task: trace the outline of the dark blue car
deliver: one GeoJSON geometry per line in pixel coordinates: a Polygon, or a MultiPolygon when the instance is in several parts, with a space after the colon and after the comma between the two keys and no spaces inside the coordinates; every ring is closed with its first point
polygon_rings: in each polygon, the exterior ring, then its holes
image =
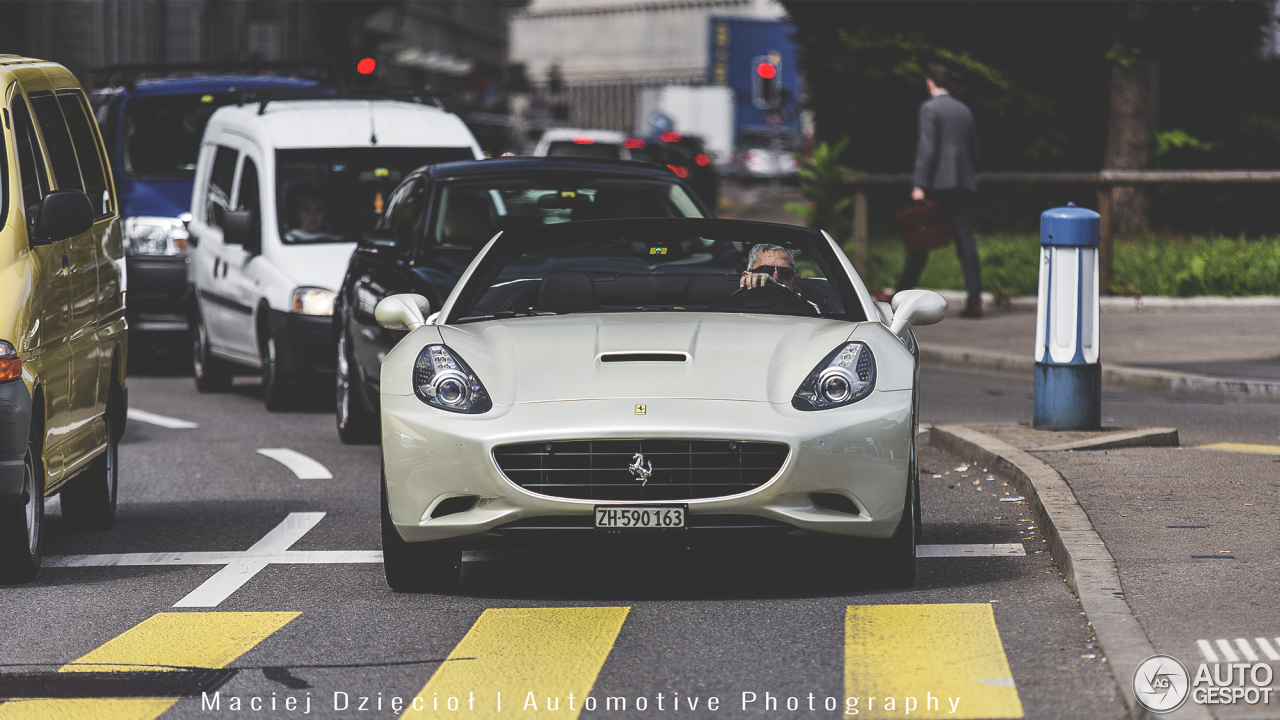
{"type": "Polygon", "coordinates": [[[188,286],[186,262],[187,234],[184,220],[188,218],[199,146],[208,119],[217,108],[238,102],[245,91],[305,89],[317,87],[316,81],[291,77],[221,74],[134,80],[129,68],[112,68],[111,85],[93,92],[93,104],[112,168],[123,223],[127,279],[127,318],[131,332],[180,333],[187,332],[188,286]]]}

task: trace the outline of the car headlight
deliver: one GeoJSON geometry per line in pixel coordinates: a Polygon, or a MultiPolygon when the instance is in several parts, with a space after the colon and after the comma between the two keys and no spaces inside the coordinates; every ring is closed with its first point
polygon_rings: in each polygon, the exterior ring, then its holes
{"type": "Polygon", "coordinates": [[[292,312],[300,314],[321,316],[333,314],[335,293],[324,288],[301,287],[294,290],[291,305],[292,312]]]}
{"type": "Polygon", "coordinates": [[[413,388],[418,398],[428,404],[441,409],[460,413],[477,414],[486,412],[492,408],[492,402],[480,380],[466,364],[444,345],[435,344],[426,346],[420,353],[414,367],[413,388]]]}
{"type": "Polygon", "coordinates": [[[185,224],[178,218],[141,216],[126,218],[124,224],[123,242],[125,250],[130,254],[156,256],[175,256],[186,255],[189,238],[185,224]]]}
{"type": "Polygon", "coordinates": [[[869,347],[865,343],[855,341],[846,343],[831,353],[819,363],[801,385],[793,397],[792,404],[796,409],[805,411],[820,410],[848,405],[864,398],[874,389],[876,370],[874,358],[869,347]]]}

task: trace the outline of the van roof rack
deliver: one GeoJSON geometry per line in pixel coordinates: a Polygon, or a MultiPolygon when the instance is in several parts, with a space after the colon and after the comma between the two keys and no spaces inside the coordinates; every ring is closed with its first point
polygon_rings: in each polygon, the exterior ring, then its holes
{"type": "Polygon", "coordinates": [[[240,93],[240,99],[236,106],[258,103],[258,115],[264,114],[268,104],[273,101],[321,99],[346,99],[395,100],[433,106],[442,109],[446,109],[439,95],[413,88],[375,88],[353,87],[331,88],[319,87],[315,88],[275,88],[248,90],[240,93]]]}
{"type": "Polygon", "coordinates": [[[83,71],[80,75],[93,78],[96,87],[108,87],[122,85],[133,88],[140,80],[207,76],[216,74],[265,75],[306,79],[318,81],[333,87],[341,87],[345,84],[336,64],[329,62],[257,61],[241,62],[120,64],[83,71]]]}

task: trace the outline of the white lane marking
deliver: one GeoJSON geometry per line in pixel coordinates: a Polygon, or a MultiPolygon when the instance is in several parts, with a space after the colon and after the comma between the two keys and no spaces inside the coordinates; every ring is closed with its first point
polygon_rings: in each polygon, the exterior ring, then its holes
{"type": "Polygon", "coordinates": [[[1205,658],[1207,662],[1214,663],[1220,662],[1220,659],[1213,649],[1207,639],[1201,639],[1197,640],[1197,644],[1205,658]]]}
{"type": "Polygon", "coordinates": [[[197,423],[157,414],[131,407],[128,410],[128,419],[142,422],[171,429],[193,429],[198,427],[197,423]]]}
{"type": "Polygon", "coordinates": [[[993,544],[959,544],[937,545],[917,545],[916,554],[917,558],[926,557],[983,557],[1006,556],[1026,556],[1026,551],[1021,543],[997,543],[993,544]]]}
{"type": "Polygon", "coordinates": [[[173,607],[215,607],[250,580],[270,563],[264,556],[285,550],[309,531],[326,515],[322,512],[294,512],[238,558],[228,564],[177,603],[173,607]]]}
{"type": "MultiPolygon", "coordinates": [[[[1264,637],[1259,637],[1255,639],[1263,653],[1267,656],[1268,660],[1280,660],[1280,655],[1267,639],[1264,637]]],[[[1280,642],[1280,638],[1278,638],[1276,642],[1280,642]]]]}
{"type": "Polygon", "coordinates": [[[329,479],[333,477],[329,470],[321,463],[303,454],[288,448],[259,448],[257,452],[284,465],[300,479],[305,480],[316,480],[329,479]]]}
{"type": "Polygon", "coordinates": [[[1259,660],[1259,656],[1255,653],[1247,640],[1243,638],[1237,638],[1235,641],[1236,645],[1247,661],[1252,662],[1256,662],[1259,660]]]}
{"type": "Polygon", "coordinates": [[[1215,642],[1220,652],[1227,662],[1238,662],[1240,659],[1226,639],[1218,639],[1215,642]]]}

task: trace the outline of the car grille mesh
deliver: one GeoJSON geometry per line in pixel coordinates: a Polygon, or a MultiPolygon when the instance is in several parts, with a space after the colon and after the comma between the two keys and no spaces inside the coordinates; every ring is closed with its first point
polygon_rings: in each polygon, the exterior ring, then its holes
{"type": "Polygon", "coordinates": [[[493,452],[495,460],[508,479],[524,489],[547,496],[589,500],[622,501],[665,501],[711,498],[739,494],[762,486],[776,475],[788,457],[790,447],[783,443],[731,440],[661,439],[592,440],[538,442],[497,446],[493,452]],[[629,469],[639,455],[643,456],[642,466],[653,469],[646,482],[629,469]]]}

